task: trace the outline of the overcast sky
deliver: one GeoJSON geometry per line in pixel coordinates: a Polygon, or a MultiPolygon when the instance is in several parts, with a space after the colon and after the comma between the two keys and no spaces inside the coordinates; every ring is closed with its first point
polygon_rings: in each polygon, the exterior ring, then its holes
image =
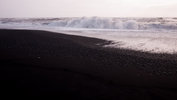
{"type": "Polygon", "coordinates": [[[85,16],[89,17],[93,16],[108,17],[177,17],[177,0],[0,0],[0,17],[80,17],[85,16]]]}

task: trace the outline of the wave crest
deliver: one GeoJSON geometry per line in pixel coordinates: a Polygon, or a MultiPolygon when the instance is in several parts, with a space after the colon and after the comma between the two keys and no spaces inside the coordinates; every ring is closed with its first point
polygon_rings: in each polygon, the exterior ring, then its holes
{"type": "Polygon", "coordinates": [[[177,28],[177,23],[175,22],[170,22],[166,21],[166,22],[162,20],[160,21],[156,20],[152,22],[146,21],[148,20],[140,21],[136,19],[124,19],[108,18],[90,17],[92,18],[85,17],[81,17],[83,18],[73,18],[61,20],[54,21],[49,23],[48,25],[52,26],[74,28],[80,28],[97,29],[124,29],[141,30],[147,30],[151,29],[158,30],[162,29],[167,30],[176,30],[177,28]]]}

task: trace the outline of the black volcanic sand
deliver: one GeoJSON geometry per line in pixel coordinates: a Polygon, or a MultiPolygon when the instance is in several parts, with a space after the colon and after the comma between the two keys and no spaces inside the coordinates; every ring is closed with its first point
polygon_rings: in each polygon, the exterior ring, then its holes
{"type": "Polygon", "coordinates": [[[92,100],[104,99],[109,100],[115,99],[116,100],[127,100],[131,99],[140,100],[177,100],[177,54],[153,54],[129,50],[106,48],[102,46],[111,42],[99,39],[68,35],[62,34],[43,31],[25,30],[0,30],[0,63],[1,95],[16,96],[56,96],[60,98],[80,99],[83,100],[87,99],[92,100]]]}

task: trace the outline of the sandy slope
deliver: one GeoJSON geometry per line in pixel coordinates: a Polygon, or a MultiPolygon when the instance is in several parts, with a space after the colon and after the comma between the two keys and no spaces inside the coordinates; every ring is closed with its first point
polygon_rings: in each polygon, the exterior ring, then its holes
{"type": "Polygon", "coordinates": [[[62,98],[93,99],[118,99],[122,100],[129,99],[148,99],[152,100],[163,99],[171,99],[176,98],[177,94],[177,55],[161,54],[151,54],[139,52],[129,50],[106,48],[104,48],[101,46],[110,42],[98,39],[82,37],[78,36],[67,35],[42,31],[12,30],[0,30],[0,52],[1,80],[3,85],[1,85],[2,89],[1,90],[7,95],[11,95],[15,94],[16,96],[21,95],[43,95],[41,96],[52,95],[60,97],[58,98],[62,98]]]}

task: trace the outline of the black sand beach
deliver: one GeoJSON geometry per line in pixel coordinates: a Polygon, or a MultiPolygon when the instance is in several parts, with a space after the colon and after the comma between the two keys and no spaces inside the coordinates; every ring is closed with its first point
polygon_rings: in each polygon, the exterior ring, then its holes
{"type": "Polygon", "coordinates": [[[106,48],[101,46],[110,42],[108,41],[92,38],[55,33],[43,31],[27,30],[2,30],[0,32],[0,69],[1,91],[1,95],[16,96],[56,96],[59,98],[69,99],[94,100],[104,99],[107,100],[128,100],[132,99],[139,100],[177,100],[177,55],[173,54],[153,54],[142,52],[129,50],[106,48]]]}

